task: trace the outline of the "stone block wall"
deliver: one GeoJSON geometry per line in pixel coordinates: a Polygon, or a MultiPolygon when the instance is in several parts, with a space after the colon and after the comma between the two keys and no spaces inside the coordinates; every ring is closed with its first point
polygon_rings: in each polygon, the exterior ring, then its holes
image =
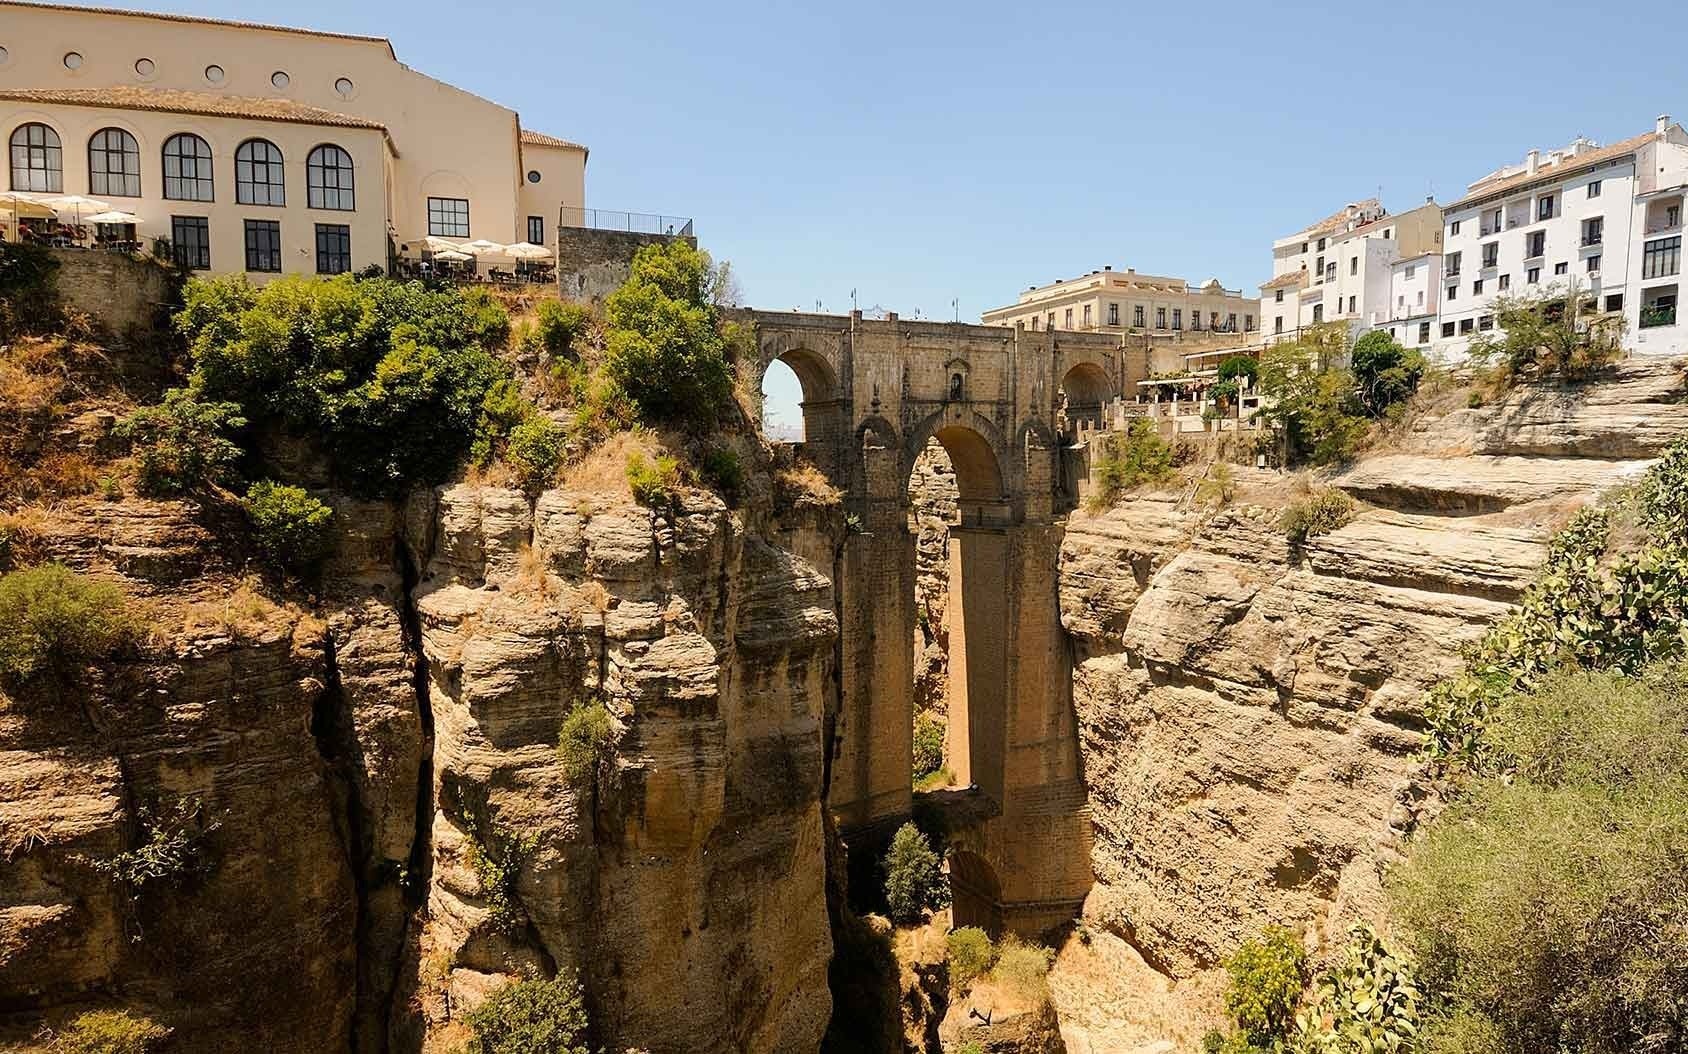
{"type": "Polygon", "coordinates": [[[559,292],[564,299],[596,302],[603,299],[627,279],[633,257],[640,248],[649,245],[662,245],[678,239],[696,248],[696,237],[565,227],[559,227],[557,238],[557,268],[559,292]]]}
{"type": "Polygon", "coordinates": [[[171,273],[154,261],[108,252],[72,249],[56,249],[51,252],[60,265],[55,279],[58,295],[66,308],[87,314],[114,335],[121,336],[134,329],[150,329],[158,313],[171,299],[171,273]]]}

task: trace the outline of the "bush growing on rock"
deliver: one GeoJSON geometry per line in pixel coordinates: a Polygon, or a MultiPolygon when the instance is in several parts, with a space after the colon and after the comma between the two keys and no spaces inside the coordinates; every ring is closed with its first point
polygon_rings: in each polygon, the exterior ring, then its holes
{"type": "Polygon", "coordinates": [[[953,930],[946,936],[946,960],[950,985],[957,991],[965,992],[980,978],[987,974],[996,961],[997,951],[988,934],[982,929],[975,927],[962,927],[953,930]]]}
{"type": "Polygon", "coordinates": [[[465,848],[466,861],[477,876],[481,897],[489,907],[491,928],[507,934],[520,928],[525,918],[517,893],[521,869],[537,847],[537,833],[519,834],[498,831],[496,827],[486,833],[471,817],[465,817],[464,824],[467,837],[465,848]]]}
{"type": "Polygon", "coordinates": [[[1021,941],[1018,937],[1008,934],[998,947],[997,959],[991,973],[992,980],[1027,1003],[1038,1003],[1048,999],[1047,976],[1055,957],[1051,949],[1021,941]]]}
{"type": "Polygon", "coordinates": [[[1368,923],[1351,925],[1345,962],[1316,979],[1311,1005],[1296,1016],[1295,1054],[1409,1054],[1417,1050],[1422,1001],[1413,963],[1386,944],[1368,923]]]}
{"type": "Polygon", "coordinates": [[[1558,671],[1532,693],[1507,695],[1495,706],[1486,730],[1497,770],[1466,785],[1459,799],[1417,838],[1389,885],[1392,907],[1423,963],[1426,984],[1447,1003],[1447,1019],[1431,1023],[1432,1049],[1476,1050],[1474,1037],[1499,1037],[1486,1049],[1507,1054],[1559,1050],[1608,1052],[1688,1049],[1688,926],[1688,761],[1688,668],[1674,661],[1649,667],[1636,679],[1612,672],[1558,671]]]}
{"type": "Polygon", "coordinates": [[[1304,546],[1308,540],[1338,529],[1353,520],[1356,510],[1355,503],[1346,493],[1334,488],[1327,488],[1285,509],[1280,518],[1280,528],[1293,547],[1304,546]]]}
{"type": "Polygon", "coordinates": [[[143,1016],[138,1016],[122,1010],[97,1010],[82,1013],[61,1029],[47,1033],[46,1054],[150,1054],[159,1049],[172,1031],[143,1016]]]}
{"type": "Polygon", "coordinates": [[[1264,352],[1259,367],[1259,387],[1268,400],[1262,415],[1283,428],[1291,461],[1323,465],[1349,460],[1369,430],[1354,374],[1335,365],[1346,351],[1347,332],[1341,324],[1310,327],[1298,340],[1275,345],[1264,352]]]}
{"type": "Polygon", "coordinates": [[[43,330],[58,322],[60,314],[55,283],[58,262],[47,249],[33,244],[17,242],[0,242],[0,339],[8,339],[17,333],[43,330]]]}
{"type": "Polygon", "coordinates": [[[473,1034],[462,1054],[591,1054],[588,1042],[588,1021],[579,983],[572,975],[561,974],[551,979],[530,979],[513,982],[499,989],[463,1017],[473,1034]]]}
{"type": "Polygon", "coordinates": [[[944,738],[945,734],[944,723],[932,713],[922,712],[916,716],[913,735],[913,777],[916,782],[926,779],[939,771],[943,767],[945,760],[944,738]]]}
{"type": "Polygon", "coordinates": [[[14,692],[48,677],[65,680],[78,674],[89,664],[106,659],[137,636],[139,627],[127,611],[125,594],[116,586],[87,578],[56,562],[0,575],[0,683],[14,692]]]}
{"type": "Polygon", "coordinates": [[[176,324],[188,341],[193,367],[189,385],[192,400],[235,404],[254,425],[277,426],[293,434],[322,436],[342,477],[360,493],[381,494],[442,479],[474,449],[483,457],[515,422],[508,368],[490,355],[508,336],[509,318],[495,297],[485,290],[429,289],[421,283],[379,279],[285,277],[258,289],[235,276],[189,282],[176,324]]]}
{"type": "Polygon", "coordinates": [[[654,461],[646,457],[643,452],[636,450],[629,454],[626,464],[626,477],[634,499],[640,504],[650,508],[664,510],[673,508],[677,500],[677,488],[679,484],[678,462],[672,457],[658,456],[654,461]]]}
{"type": "Polygon", "coordinates": [[[1294,1011],[1306,982],[1306,952],[1296,935],[1282,926],[1269,926],[1259,935],[1244,942],[1225,964],[1229,979],[1225,1000],[1226,1010],[1251,1044],[1265,1045],[1286,1035],[1294,1022],[1294,1011]]]}
{"type": "Polygon", "coordinates": [[[594,699],[575,705],[564,719],[559,736],[557,752],[566,777],[571,783],[582,784],[590,780],[613,747],[615,731],[610,715],[601,702],[594,699]]]}
{"type": "Polygon", "coordinates": [[[894,922],[907,925],[920,922],[928,909],[941,907],[948,902],[948,892],[939,856],[932,848],[927,836],[912,823],[905,823],[896,831],[883,862],[886,897],[889,915],[894,922]]]}
{"type": "Polygon", "coordinates": [[[1098,437],[1098,448],[1094,456],[1092,475],[1095,485],[1090,501],[1092,509],[1107,509],[1117,504],[1126,491],[1143,484],[1161,482],[1173,475],[1173,446],[1159,436],[1154,424],[1146,419],[1131,420],[1125,436],[1098,437]]]}
{"type": "Polygon", "coordinates": [[[1470,343],[1469,358],[1478,365],[1489,369],[1493,380],[1504,388],[1523,378],[1550,379],[1576,379],[1584,377],[1620,357],[1625,322],[1622,316],[1594,312],[1591,299],[1573,283],[1568,290],[1552,289],[1543,294],[1497,297],[1491,305],[1497,323],[1493,331],[1478,334],[1470,343]]]}
{"type": "Polygon", "coordinates": [[[744,468],[736,451],[725,445],[713,445],[704,453],[700,467],[700,473],[704,481],[723,496],[731,504],[737,504],[745,479],[744,468]]]}
{"type": "Polygon", "coordinates": [[[505,450],[505,457],[525,487],[541,489],[553,480],[566,458],[566,431],[555,422],[542,414],[535,413],[529,415],[511,430],[505,450]]]}
{"type": "Polygon", "coordinates": [[[143,493],[155,496],[173,496],[192,492],[229,481],[243,451],[232,437],[248,424],[237,402],[201,401],[182,388],[167,392],[162,403],[138,409],[118,424],[116,434],[130,442],[136,461],[139,486],[143,493]]]}
{"type": "Polygon", "coordinates": [[[299,487],[261,480],[251,486],[242,501],[242,506],[252,524],[258,547],[268,561],[278,567],[298,572],[309,570],[326,557],[331,546],[332,508],[299,487]]]}
{"type": "Polygon", "coordinates": [[[534,334],[541,347],[552,356],[563,357],[577,354],[576,342],[586,334],[593,321],[591,309],[584,305],[545,299],[538,305],[534,334]]]}
{"type": "Polygon", "coordinates": [[[708,255],[679,240],[641,248],[633,259],[628,280],[605,300],[607,328],[605,366],[608,374],[636,405],[645,420],[688,425],[700,431],[713,426],[732,400],[732,373],[725,355],[726,345],[720,330],[717,308],[711,298],[713,275],[708,255]]]}
{"type": "Polygon", "coordinates": [[[91,866],[137,893],[157,883],[178,883],[203,870],[207,863],[207,837],[221,826],[218,821],[207,817],[202,801],[193,795],[158,806],[141,806],[138,817],[142,837],[139,845],[108,858],[89,861],[91,866]]]}
{"type": "Polygon", "coordinates": [[[1417,352],[1404,349],[1384,330],[1374,330],[1363,335],[1355,342],[1350,359],[1359,398],[1367,413],[1374,418],[1384,416],[1390,408],[1410,398],[1418,389],[1426,368],[1423,356],[1417,352]]]}

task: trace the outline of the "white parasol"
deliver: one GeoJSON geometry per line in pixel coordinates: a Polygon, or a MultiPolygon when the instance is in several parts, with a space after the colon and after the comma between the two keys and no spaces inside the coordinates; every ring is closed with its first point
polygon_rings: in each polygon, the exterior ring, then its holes
{"type": "Polygon", "coordinates": [[[478,239],[457,247],[462,251],[476,256],[485,255],[507,255],[507,246],[484,239],[478,239]]]}
{"type": "Polygon", "coordinates": [[[118,210],[102,212],[88,217],[87,222],[95,224],[137,224],[142,221],[138,215],[118,210]]]}
{"type": "Polygon", "coordinates": [[[112,209],[112,205],[105,201],[74,194],[58,194],[54,195],[40,195],[35,199],[59,211],[69,210],[73,212],[75,225],[82,224],[82,212],[104,212],[112,209]]]}
{"type": "Polygon", "coordinates": [[[433,259],[437,261],[460,262],[466,262],[475,258],[470,254],[456,249],[445,249],[433,252],[433,259]]]}
{"type": "Polygon", "coordinates": [[[544,246],[524,241],[505,247],[505,254],[516,259],[527,260],[550,259],[553,255],[552,250],[544,246]]]}

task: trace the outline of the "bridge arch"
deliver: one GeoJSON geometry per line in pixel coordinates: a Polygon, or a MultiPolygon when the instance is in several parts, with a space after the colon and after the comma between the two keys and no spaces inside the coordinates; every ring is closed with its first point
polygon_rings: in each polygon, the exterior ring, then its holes
{"type": "Polygon", "coordinates": [[[1005,478],[1004,466],[1013,464],[1007,457],[1008,447],[998,429],[988,420],[976,412],[963,406],[952,405],[932,414],[910,429],[904,439],[902,458],[902,480],[905,490],[915,466],[929,439],[935,438],[943,445],[954,467],[957,489],[962,502],[1000,502],[1008,496],[1010,480],[1005,478]]]}
{"type": "Polygon", "coordinates": [[[1000,936],[1003,929],[1002,892],[1000,881],[991,865],[980,854],[964,849],[952,849],[947,860],[952,899],[952,923],[955,928],[969,926],[981,928],[994,938],[1000,936]]]}
{"type": "Polygon", "coordinates": [[[1068,427],[1072,428],[1082,421],[1094,427],[1101,427],[1105,407],[1118,394],[1112,381],[1101,365],[1093,361],[1081,360],[1073,364],[1063,376],[1059,386],[1068,427]]]}

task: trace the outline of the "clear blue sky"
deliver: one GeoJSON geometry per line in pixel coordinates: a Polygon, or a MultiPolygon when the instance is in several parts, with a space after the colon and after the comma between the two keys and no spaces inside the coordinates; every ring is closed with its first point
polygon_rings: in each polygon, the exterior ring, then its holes
{"type": "Polygon", "coordinates": [[[702,245],[734,265],[748,302],[757,307],[848,310],[853,287],[861,304],[950,319],[956,297],[964,321],[1012,299],[1018,289],[1110,264],[1252,289],[1269,275],[1270,241],[1379,189],[1391,210],[1454,199],[1466,183],[1535,147],[1559,146],[1581,133],[1605,143],[1645,131],[1661,111],[1688,120],[1688,65],[1669,57],[1682,28],[1667,5],[1593,5],[1544,0],[1527,7],[1473,2],[1329,3],[1016,3],[940,0],[762,3],[634,0],[474,3],[428,0],[299,0],[283,5],[237,0],[123,0],[123,5],[389,36],[402,62],[519,110],[526,126],[589,144],[588,206],[695,216],[702,245]]]}

